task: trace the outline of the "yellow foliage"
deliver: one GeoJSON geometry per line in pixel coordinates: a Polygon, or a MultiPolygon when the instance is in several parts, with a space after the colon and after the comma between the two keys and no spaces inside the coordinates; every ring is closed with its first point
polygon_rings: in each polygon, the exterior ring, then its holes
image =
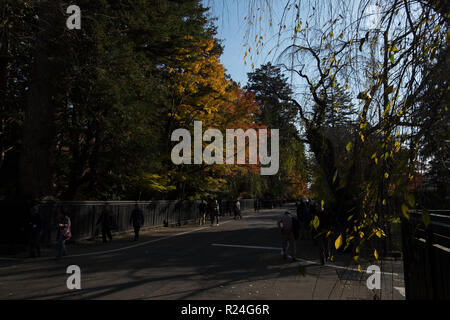
{"type": "Polygon", "coordinates": [[[220,101],[219,97],[226,95],[226,88],[231,82],[225,79],[225,69],[219,60],[219,56],[212,53],[215,45],[215,40],[211,39],[196,41],[191,37],[187,35],[186,39],[192,41],[192,45],[177,49],[177,55],[172,65],[168,66],[171,77],[173,92],[178,101],[184,101],[178,105],[172,115],[173,118],[179,121],[191,118],[193,114],[211,114],[220,109],[220,101]]]}
{"type": "Polygon", "coordinates": [[[336,251],[340,246],[341,248],[341,246],[343,242],[342,238],[342,234],[336,239],[335,244],[336,251]]]}

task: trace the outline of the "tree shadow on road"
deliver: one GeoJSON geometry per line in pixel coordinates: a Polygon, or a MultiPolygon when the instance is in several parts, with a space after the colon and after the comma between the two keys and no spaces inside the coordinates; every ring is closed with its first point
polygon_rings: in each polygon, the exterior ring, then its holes
{"type": "MultiPolygon", "coordinates": [[[[240,221],[234,221],[226,228],[214,227],[125,250],[96,256],[68,257],[58,261],[43,261],[29,262],[15,267],[12,271],[0,270],[1,277],[10,284],[10,291],[19,291],[13,298],[30,299],[100,299],[120,296],[120,299],[140,299],[142,294],[147,298],[154,299],[196,299],[207,296],[211,299],[224,299],[223,295],[213,288],[227,287],[265,280],[273,284],[285,278],[290,280],[293,276],[300,284],[303,278],[299,275],[299,262],[287,262],[282,259],[281,251],[234,247],[213,247],[211,243],[221,243],[229,245],[241,245],[267,247],[281,247],[279,232],[276,227],[276,218],[280,215],[259,213],[257,217],[248,217],[243,225],[237,229],[229,228],[239,226],[240,221]],[[82,290],[69,290],[66,286],[66,267],[73,264],[81,267],[82,290]]],[[[305,264],[306,274],[322,280],[333,281],[338,278],[333,268],[312,264],[305,264]]],[[[318,256],[317,249],[311,241],[298,241],[298,255],[305,259],[316,261],[318,256]]],[[[158,235],[147,235],[142,241],[157,239],[158,235]]],[[[337,263],[345,262],[347,256],[337,256],[337,263]]]]}

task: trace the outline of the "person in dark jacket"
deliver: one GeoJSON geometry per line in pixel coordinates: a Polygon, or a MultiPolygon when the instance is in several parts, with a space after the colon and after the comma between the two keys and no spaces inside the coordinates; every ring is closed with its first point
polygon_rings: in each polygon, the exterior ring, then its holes
{"type": "Polygon", "coordinates": [[[199,206],[200,221],[200,225],[205,225],[206,223],[206,217],[208,209],[207,203],[203,200],[202,200],[199,206]]]}
{"type": "Polygon", "coordinates": [[[217,200],[215,200],[211,199],[208,205],[208,208],[211,224],[212,227],[214,224],[215,219],[216,221],[216,225],[219,226],[219,204],[217,200]]]}
{"type": "Polygon", "coordinates": [[[254,202],[254,210],[255,212],[259,212],[260,208],[259,200],[257,199],[255,199],[254,202]]]}
{"type": "Polygon", "coordinates": [[[298,220],[300,223],[300,234],[301,240],[308,239],[309,237],[309,226],[310,222],[309,211],[307,207],[307,204],[305,199],[301,199],[297,206],[297,216],[298,220]]]}
{"type": "Polygon", "coordinates": [[[218,208],[219,216],[223,216],[224,214],[223,202],[222,199],[219,199],[218,202],[218,208]]]}
{"type": "Polygon", "coordinates": [[[318,245],[318,239],[317,237],[319,233],[319,231],[313,227],[312,223],[317,215],[318,219],[319,218],[319,225],[320,227],[320,219],[319,215],[321,214],[319,213],[320,207],[314,202],[310,202],[307,206],[309,213],[310,217],[309,222],[310,220],[310,226],[311,235],[313,242],[314,246],[318,245]]]}
{"type": "Polygon", "coordinates": [[[40,216],[38,212],[38,208],[35,206],[30,209],[30,214],[31,214],[28,227],[29,227],[29,241],[30,257],[32,258],[39,257],[41,256],[40,249],[40,245],[39,243],[41,231],[41,220],[40,216]]]}
{"type": "Polygon", "coordinates": [[[332,227],[331,218],[331,213],[328,209],[322,208],[317,208],[320,223],[319,226],[319,234],[320,234],[318,239],[319,243],[319,256],[321,264],[324,265],[326,261],[331,260],[331,236],[327,233],[331,232],[332,227]]]}
{"type": "Polygon", "coordinates": [[[59,247],[58,253],[56,259],[61,258],[61,256],[63,256],[67,255],[66,247],[65,246],[65,242],[71,238],[72,237],[71,230],[71,223],[70,218],[66,215],[64,211],[60,210],[57,215],[57,239],[59,247]]]}
{"type": "Polygon", "coordinates": [[[107,205],[105,205],[101,214],[96,224],[100,224],[101,225],[102,235],[103,242],[106,243],[108,237],[111,242],[112,240],[112,235],[111,231],[112,225],[112,219],[113,219],[111,211],[107,205]]]}
{"type": "Polygon", "coordinates": [[[139,209],[138,204],[135,204],[135,207],[132,212],[130,218],[130,224],[132,224],[134,229],[135,237],[134,236],[134,241],[138,241],[139,239],[139,232],[141,227],[144,223],[144,216],[142,210],[139,209]]]}

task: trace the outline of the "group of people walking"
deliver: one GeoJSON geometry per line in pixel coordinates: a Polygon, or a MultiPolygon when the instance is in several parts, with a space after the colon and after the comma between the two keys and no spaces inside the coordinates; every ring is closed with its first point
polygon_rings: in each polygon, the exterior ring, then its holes
{"type": "Polygon", "coordinates": [[[292,254],[291,258],[295,262],[296,252],[296,242],[299,238],[302,240],[313,240],[313,243],[318,246],[319,259],[321,264],[324,265],[326,261],[331,260],[331,237],[329,236],[332,225],[331,216],[332,216],[330,212],[309,199],[303,199],[296,203],[296,216],[287,211],[280,218],[277,223],[281,233],[283,255],[284,259],[287,259],[288,251],[289,247],[292,254]],[[319,225],[315,227],[313,225],[313,219],[317,216],[319,225]]]}
{"type": "MultiPolygon", "coordinates": [[[[41,255],[40,241],[42,226],[41,218],[38,212],[38,207],[33,205],[30,209],[30,215],[27,227],[29,232],[29,255],[31,258],[40,257],[41,255]]],[[[71,231],[71,223],[70,219],[67,215],[64,210],[58,210],[56,217],[56,221],[55,225],[56,231],[56,239],[58,246],[56,257],[57,258],[67,255],[65,244],[72,236],[71,231]]]]}
{"type": "MultiPolygon", "coordinates": [[[[56,232],[56,239],[58,246],[56,257],[58,258],[67,255],[66,242],[72,237],[71,230],[71,220],[63,208],[57,210],[55,226],[56,232]]],[[[40,242],[42,227],[41,218],[38,212],[38,206],[32,206],[30,209],[30,215],[28,220],[29,248],[29,257],[41,257],[40,242]]],[[[112,211],[108,205],[104,205],[96,223],[97,230],[96,235],[101,232],[102,243],[112,242],[112,232],[117,229],[117,225],[115,217],[112,211]]],[[[208,199],[208,201],[202,201],[199,208],[200,212],[200,224],[205,225],[207,215],[212,225],[219,226],[219,218],[221,211],[221,201],[214,199],[208,199]]],[[[138,241],[141,227],[144,225],[144,215],[138,204],[136,203],[130,215],[129,223],[133,226],[134,234],[134,239],[130,241],[138,241]]],[[[240,201],[236,200],[233,204],[234,219],[242,219],[240,201]]]]}
{"type": "MultiPolygon", "coordinates": [[[[219,217],[223,209],[220,201],[216,199],[210,199],[206,200],[202,200],[199,206],[200,220],[199,225],[205,225],[207,217],[209,217],[212,226],[219,226],[219,217]]],[[[233,208],[232,208],[234,215],[234,219],[242,219],[241,209],[239,200],[236,200],[233,204],[233,208]]]]}
{"type": "MultiPolygon", "coordinates": [[[[71,227],[71,221],[64,209],[60,208],[57,211],[55,222],[56,238],[57,246],[56,258],[60,258],[63,256],[67,255],[66,244],[67,241],[72,238],[71,227]]],[[[42,222],[38,210],[38,206],[32,206],[30,209],[30,214],[27,225],[29,238],[29,257],[33,258],[41,256],[40,240],[42,232],[42,222]]],[[[108,205],[105,205],[102,210],[99,217],[96,222],[97,230],[101,230],[103,244],[112,240],[112,231],[116,229],[117,225],[113,214],[108,205]]],[[[130,223],[133,227],[134,231],[134,239],[131,241],[138,241],[140,229],[144,222],[144,217],[143,212],[139,207],[137,203],[130,215],[130,223]]]]}
{"type": "MultiPolygon", "coordinates": [[[[278,221],[278,226],[281,232],[283,253],[285,259],[287,259],[288,248],[291,248],[292,256],[292,260],[295,260],[296,254],[296,242],[298,238],[305,240],[313,239],[314,244],[318,245],[321,265],[331,258],[330,239],[328,231],[331,229],[331,214],[323,208],[308,199],[304,199],[296,203],[296,216],[287,211],[278,221]],[[312,221],[317,216],[319,220],[319,226],[316,228],[312,226],[312,221]]],[[[56,238],[58,245],[57,258],[67,255],[65,243],[72,237],[71,230],[71,221],[69,217],[63,209],[58,209],[56,219],[56,238]]],[[[28,224],[30,240],[30,257],[40,257],[41,253],[39,241],[40,239],[42,222],[38,212],[38,207],[36,206],[30,208],[30,216],[28,224]]],[[[219,226],[219,220],[221,204],[217,199],[208,199],[207,201],[202,200],[199,207],[200,215],[200,225],[206,224],[206,219],[208,215],[212,226],[219,226]]],[[[101,230],[103,243],[112,242],[112,232],[116,227],[116,223],[112,212],[108,205],[104,205],[96,224],[101,230]]],[[[129,223],[133,226],[134,232],[134,239],[131,241],[138,241],[140,230],[144,223],[144,215],[137,202],[130,216],[129,223]]],[[[234,219],[242,219],[240,200],[236,200],[233,204],[234,219]]],[[[255,211],[259,211],[259,202],[255,200],[255,211]]]]}
{"type": "MultiPolygon", "coordinates": [[[[114,215],[109,207],[110,206],[105,205],[97,221],[96,225],[100,227],[102,235],[102,239],[103,243],[107,243],[109,238],[110,243],[112,240],[112,231],[119,229],[114,215]]],[[[130,216],[129,224],[133,226],[134,233],[134,237],[131,241],[139,241],[140,230],[144,223],[144,215],[138,204],[136,202],[130,216]]]]}

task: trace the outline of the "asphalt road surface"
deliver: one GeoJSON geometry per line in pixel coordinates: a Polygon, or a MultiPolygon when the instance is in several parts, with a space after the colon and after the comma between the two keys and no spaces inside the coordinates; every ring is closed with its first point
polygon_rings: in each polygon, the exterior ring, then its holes
{"type": "Polygon", "coordinates": [[[294,208],[288,207],[281,209],[263,210],[258,213],[250,212],[244,213],[242,221],[224,217],[218,227],[191,225],[174,228],[159,228],[144,232],[138,242],[130,242],[131,235],[114,238],[112,243],[103,244],[99,241],[87,242],[67,246],[69,256],[56,260],[52,256],[57,250],[45,251],[46,257],[32,259],[0,257],[0,299],[182,299],[201,300],[278,299],[282,300],[309,299],[372,299],[375,293],[383,299],[404,299],[404,288],[401,261],[382,262],[381,290],[369,290],[366,285],[367,275],[354,270],[355,266],[348,266],[351,257],[336,253],[334,262],[319,266],[317,248],[310,240],[297,241],[297,261],[283,260],[281,253],[281,241],[276,222],[285,210],[294,208]],[[78,265],[81,272],[81,289],[68,289],[66,283],[70,274],[66,273],[69,265],[78,265]]]}

